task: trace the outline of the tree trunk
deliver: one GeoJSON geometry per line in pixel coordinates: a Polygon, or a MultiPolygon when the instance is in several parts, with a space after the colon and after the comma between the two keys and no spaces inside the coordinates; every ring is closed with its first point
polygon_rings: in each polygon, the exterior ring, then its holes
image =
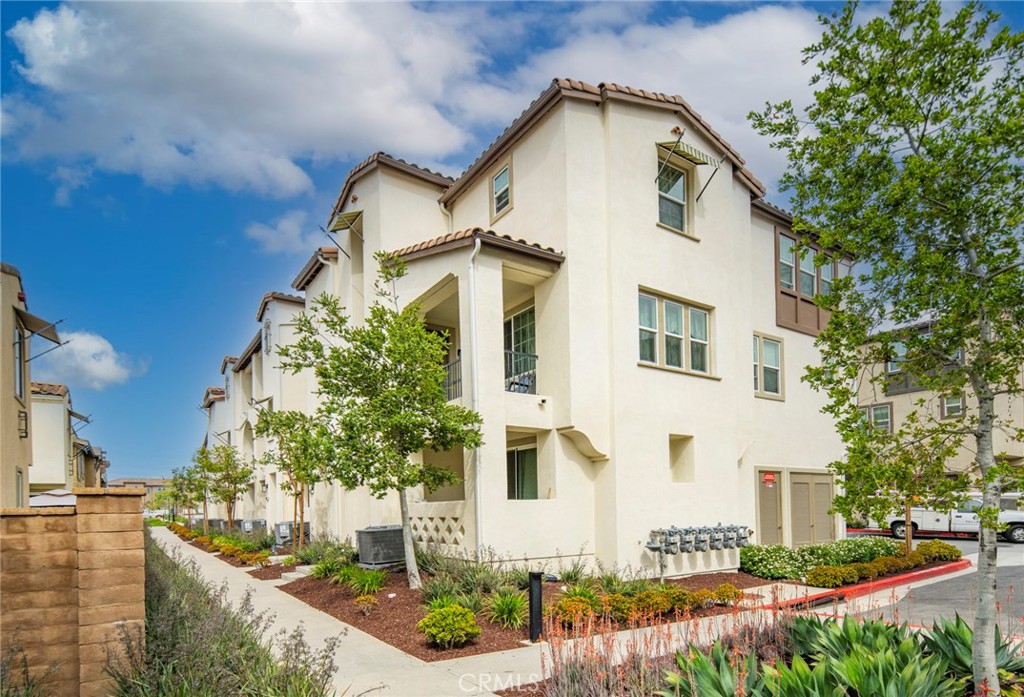
{"type": "Polygon", "coordinates": [[[304,541],[304,521],[305,499],[305,484],[301,482],[299,486],[300,493],[298,511],[298,535],[300,542],[300,548],[304,541]]]}
{"type": "MultiPolygon", "coordinates": [[[[995,639],[997,598],[996,594],[997,548],[997,531],[982,524],[979,530],[979,549],[977,579],[978,586],[973,639],[973,675],[976,694],[988,696],[1001,694],[997,670],[995,639]]],[[[976,463],[984,483],[983,494],[983,510],[999,509],[1001,487],[999,481],[987,481],[985,476],[995,464],[992,436],[994,421],[994,397],[986,387],[974,387],[979,400],[979,421],[976,435],[976,463]]]]}
{"type": "Polygon", "coordinates": [[[410,589],[415,590],[421,588],[421,581],[415,555],[415,550],[408,507],[407,490],[401,489],[399,493],[402,523],[403,541],[404,553],[407,570],[408,581],[410,589]]]}
{"type": "Polygon", "coordinates": [[[905,505],[905,555],[909,556],[913,549],[913,537],[912,514],[912,503],[908,501],[905,505]]]}
{"type": "Polygon", "coordinates": [[[291,479],[290,481],[293,498],[293,548],[297,550],[302,547],[302,537],[301,530],[298,525],[299,517],[299,510],[301,495],[301,490],[295,480],[291,479]]]}
{"type": "Polygon", "coordinates": [[[233,499],[225,502],[227,519],[227,531],[228,533],[232,532],[233,528],[233,519],[234,507],[235,503],[233,499]]]}
{"type": "Polygon", "coordinates": [[[204,496],[203,505],[203,522],[204,536],[209,536],[208,513],[208,503],[206,498],[204,496]]]}

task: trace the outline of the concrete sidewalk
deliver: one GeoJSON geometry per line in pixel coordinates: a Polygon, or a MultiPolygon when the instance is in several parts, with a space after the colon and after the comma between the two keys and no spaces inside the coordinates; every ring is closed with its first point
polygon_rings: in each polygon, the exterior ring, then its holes
{"type": "MultiPolygon", "coordinates": [[[[231,600],[236,601],[251,587],[255,610],[273,614],[272,633],[283,629],[289,632],[301,624],[312,648],[321,648],[329,637],[342,636],[335,655],[337,667],[333,682],[338,697],[354,697],[358,695],[393,695],[405,697],[452,697],[464,695],[489,695],[493,693],[476,686],[486,683],[475,676],[462,676],[459,666],[450,667],[440,663],[428,663],[407,654],[306,604],[268,583],[254,579],[244,569],[231,566],[209,554],[187,544],[165,527],[153,527],[150,531],[155,541],[170,553],[177,552],[183,560],[194,561],[205,580],[216,587],[226,582],[231,600]]],[[[536,651],[537,672],[540,666],[540,648],[528,646],[527,651],[536,651]]]]}

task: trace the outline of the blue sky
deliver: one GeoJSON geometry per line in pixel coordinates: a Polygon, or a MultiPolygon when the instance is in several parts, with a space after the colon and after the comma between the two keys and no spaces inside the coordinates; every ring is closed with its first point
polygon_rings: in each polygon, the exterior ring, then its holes
{"type": "MultiPolygon", "coordinates": [[[[800,49],[818,37],[816,13],[839,5],[754,3],[377,3],[0,3],[2,30],[2,117],[0,173],[0,256],[21,269],[31,312],[62,323],[71,344],[33,363],[33,378],[69,383],[76,410],[94,416],[82,434],[109,451],[112,477],[162,475],[187,462],[204,434],[205,416],[198,408],[205,386],[218,384],[221,357],[239,353],[256,330],[255,311],[264,291],[288,291],[290,281],[321,238],[318,232],[349,168],[377,149],[456,176],[554,77],[613,82],[685,96],[744,156],[755,173],[773,188],[783,160],[746,126],[745,114],[770,99],[807,100],[809,71],[799,63],[800,49]]],[[[1011,25],[1024,28],[1024,3],[995,3],[1011,25]]]]}

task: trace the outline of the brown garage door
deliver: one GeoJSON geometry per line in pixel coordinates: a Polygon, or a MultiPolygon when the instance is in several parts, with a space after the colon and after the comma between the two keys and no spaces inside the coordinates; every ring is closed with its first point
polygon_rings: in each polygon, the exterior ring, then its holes
{"type": "Polygon", "coordinates": [[[758,490],[758,540],[760,544],[779,544],[783,543],[782,534],[782,524],[781,471],[769,471],[761,470],[756,473],[758,490]]]}
{"type": "Polygon", "coordinates": [[[833,495],[832,474],[794,474],[790,476],[791,517],[792,523],[792,542],[794,546],[813,544],[835,540],[834,518],[828,512],[831,506],[833,495]]]}

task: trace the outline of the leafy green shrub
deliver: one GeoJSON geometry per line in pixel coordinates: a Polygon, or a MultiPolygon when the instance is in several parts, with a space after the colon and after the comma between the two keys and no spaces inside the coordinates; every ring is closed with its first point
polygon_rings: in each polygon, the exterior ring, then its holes
{"type": "MultiPolygon", "coordinates": [[[[932,629],[922,635],[923,643],[927,652],[943,657],[950,671],[958,678],[971,678],[973,674],[972,664],[973,658],[973,630],[957,613],[954,620],[942,619],[934,623],[932,629]]],[[[995,631],[996,661],[997,669],[1011,673],[1024,673],[1024,644],[1013,645],[1003,641],[998,625],[995,631]]]]}
{"type": "Polygon", "coordinates": [[[597,579],[597,584],[601,591],[606,594],[617,594],[621,595],[626,584],[617,572],[612,571],[602,573],[597,579]]]}
{"type": "Polygon", "coordinates": [[[936,561],[955,561],[961,558],[962,552],[956,547],[941,540],[933,540],[920,543],[917,547],[916,552],[920,553],[925,558],[927,562],[936,561]]]}
{"type": "Polygon", "coordinates": [[[910,564],[912,568],[923,566],[928,563],[928,561],[924,554],[919,551],[913,551],[906,556],[906,561],[910,564]]]}
{"type": "Polygon", "coordinates": [[[672,606],[672,610],[677,613],[684,613],[693,607],[693,603],[692,594],[679,586],[669,585],[660,587],[670,601],[672,606]]]}
{"type": "Polygon", "coordinates": [[[824,544],[806,546],[796,550],[780,545],[753,545],[740,549],[741,569],[760,578],[772,579],[801,578],[811,569],[817,566],[842,566],[855,563],[868,563],[880,557],[900,555],[903,546],[900,541],[879,537],[865,537],[848,539],[824,544]]]}
{"type": "Polygon", "coordinates": [[[474,615],[481,612],[484,607],[484,595],[478,591],[473,591],[468,593],[460,593],[455,596],[456,603],[460,606],[472,612],[474,615]]]}
{"type": "Polygon", "coordinates": [[[577,558],[566,567],[561,567],[558,572],[561,580],[568,585],[578,585],[584,582],[588,578],[586,562],[581,558],[577,558]]]}
{"type": "Polygon", "coordinates": [[[690,599],[691,607],[699,609],[710,608],[716,601],[715,593],[708,589],[699,589],[694,591],[690,595],[690,599]]]}
{"type": "Polygon", "coordinates": [[[486,617],[490,622],[498,624],[504,628],[518,630],[524,625],[527,615],[528,606],[527,595],[517,590],[511,591],[505,590],[492,595],[486,602],[486,617]]]}
{"type": "Polygon", "coordinates": [[[281,562],[283,566],[293,566],[297,565],[298,561],[294,556],[288,555],[283,558],[281,562]]]}
{"type": "Polygon", "coordinates": [[[347,564],[338,569],[334,576],[331,579],[331,583],[339,585],[349,585],[353,578],[354,578],[360,574],[361,569],[353,564],[347,564]]]}
{"type": "Polygon", "coordinates": [[[570,598],[579,598],[589,603],[593,610],[598,611],[601,607],[600,599],[596,591],[588,585],[576,585],[568,587],[563,593],[563,597],[570,598]]]}
{"type": "Polygon", "coordinates": [[[662,588],[653,588],[642,592],[633,598],[633,606],[638,613],[645,615],[660,616],[670,614],[673,610],[673,598],[670,592],[662,588]]]}
{"type": "Polygon", "coordinates": [[[624,595],[616,593],[611,593],[601,597],[602,609],[602,614],[618,622],[628,622],[634,613],[634,600],[624,595]]]}
{"type": "Polygon", "coordinates": [[[740,549],[741,570],[760,578],[771,579],[793,579],[800,578],[804,571],[802,563],[796,551],[783,545],[751,545],[740,549]]]}
{"type": "Polygon", "coordinates": [[[839,567],[823,565],[815,567],[808,572],[806,578],[806,583],[810,586],[821,588],[837,588],[845,584],[844,578],[839,567]]]}
{"type": "Polygon", "coordinates": [[[320,537],[307,542],[293,553],[302,565],[312,565],[322,560],[330,558],[340,558],[349,563],[354,562],[357,557],[355,549],[348,541],[340,542],[330,537],[320,537]]]}
{"type": "Polygon", "coordinates": [[[459,592],[459,587],[457,583],[448,576],[438,576],[425,581],[422,585],[420,590],[423,597],[427,603],[437,597],[444,596],[453,596],[459,592]]]}
{"type": "Polygon", "coordinates": [[[440,595],[436,595],[425,602],[425,603],[422,607],[423,610],[428,613],[432,611],[459,604],[455,595],[449,594],[442,594],[440,595]]]}
{"type": "Polygon", "coordinates": [[[593,617],[595,613],[592,604],[585,599],[578,597],[566,597],[562,596],[557,602],[550,606],[549,613],[555,620],[566,626],[573,626],[584,622],[593,617]]]}
{"type": "Polygon", "coordinates": [[[472,612],[458,605],[454,605],[432,611],[417,624],[418,629],[425,634],[430,642],[444,649],[456,648],[464,645],[482,632],[477,624],[472,612]]]}
{"type": "Polygon", "coordinates": [[[619,592],[628,597],[634,597],[642,592],[650,589],[654,585],[650,580],[643,578],[634,578],[636,579],[624,580],[619,592]]]}
{"type": "Polygon", "coordinates": [[[734,603],[742,598],[742,592],[735,586],[731,584],[725,583],[718,586],[714,592],[715,598],[715,602],[722,605],[729,605],[734,603]]]}
{"type": "Polygon", "coordinates": [[[513,566],[504,572],[505,583],[514,587],[520,590],[527,590],[529,587],[529,575],[530,571],[528,567],[524,566],[513,566]]]}
{"type": "Polygon", "coordinates": [[[388,572],[383,569],[364,569],[357,567],[351,567],[357,569],[351,573],[348,584],[353,591],[358,595],[370,595],[379,592],[383,587],[386,581],[388,572]]]}
{"type": "Polygon", "coordinates": [[[326,579],[334,577],[344,568],[350,564],[341,558],[325,558],[313,565],[310,571],[310,576],[317,579],[326,579]]]}
{"type": "MultiPolygon", "coordinates": [[[[708,654],[695,651],[677,652],[676,659],[681,672],[666,670],[665,681],[671,689],[655,693],[664,697],[731,697],[738,695],[766,696],[773,693],[766,691],[764,676],[759,672],[757,656],[752,654],[738,660],[717,641],[708,654]]],[[[780,694],[809,697],[827,693],[795,692],[785,692],[780,694]]]]}
{"type": "Polygon", "coordinates": [[[870,581],[875,579],[878,575],[877,569],[871,562],[859,562],[848,565],[856,572],[859,581],[870,581]]]}

